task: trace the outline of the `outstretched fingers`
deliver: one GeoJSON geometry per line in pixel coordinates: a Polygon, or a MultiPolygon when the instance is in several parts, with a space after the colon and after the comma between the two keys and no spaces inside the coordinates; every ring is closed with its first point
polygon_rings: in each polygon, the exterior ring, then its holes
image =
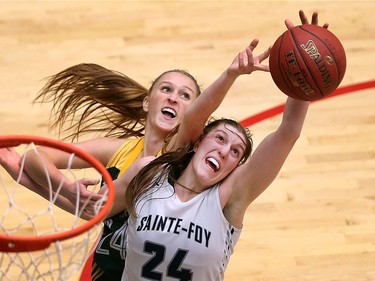
{"type": "MultiPolygon", "coordinates": [[[[312,16],[311,24],[314,25],[318,25],[318,13],[316,12],[314,12],[312,16]]],[[[328,29],[329,24],[327,23],[326,23],[321,27],[328,29]]],[[[301,12],[300,10],[300,15],[301,13],[302,12],[304,14],[302,10],[301,12]]],[[[302,22],[302,17],[301,20],[302,22]]],[[[304,17],[306,17],[305,15],[304,17]]],[[[308,22],[307,23],[308,25],[308,22]]]]}
{"type": "MultiPolygon", "coordinates": [[[[299,15],[301,22],[301,24],[310,24],[308,19],[306,15],[303,10],[301,10],[299,11],[299,15]]],[[[316,12],[315,11],[312,15],[311,21],[311,25],[318,25],[318,13],[316,12]]],[[[284,22],[287,28],[290,29],[294,27],[295,25],[288,19],[287,18],[284,22]]],[[[330,24],[326,23],[321,27],[328,29],[329,25],[330,24]]]]}
{"type": "Polygon", "coordinates": [[[269,66],[261,64],[264,60],[268,58],[270,53],[270,47],[264,52],[258,56],[254,56],[254,51],[258,44],[260,39],[254,38],[251,42],[243,51],[239,52],[228,69],[228,72],[234,73],[237,76],[244,74],[249,74],[257,70],[265,71],[269,71],[269,66]]]}
{"type": "Polygon", "coordinates": [[[252,52],[257,46],[259,42],[259,40],[260,39],[256,38],[252,40],[248,47],[249,47],[252,52]]]}
{"type": "Polygon", "coordinates": [[[289,29],[290,29],[294,27],[294,25],[292,21],[288,19],[287,18],[284,22],[288,30],[289,29]]]}
{"type": "MultiPolygon", "coordinates": [[[[302,24],[309,24],[308,19],[306,15],[303,10],[299,10],[299,16],[302,24]]],[[[312,23],[313,23],[315,19],[316,23],[317,25],[317,19],[318,21],[317,16],[318,15],[315,11],[312,16],[312,23]]]]}
{"type": "Polygon", "coordinates": [[[268,58],[270,54],[271,50],[272,47],[270,46],[267,50],[258,56],[259,62],[261,62],[268,58]]]}
{"type": "MultiPolygon", "coordinates": [[[[254,70],[266,71],[269,72],[269,65],[263,64],[261,63],[269,57],[271,49],[271,47],[269,47],[269,48],[259,55],[254,57],[251,48],[246,48],[247,56],[252,59],[249,62],[249,64],[253,65],[254,70]]],[[[256,42],[256,46],[259,42],[259,41],[258,39],[256,42]]],[[[253,46],[255,45],[250,44],[253,46]]],[[[254,41],[253,39],[253,41],[252,44],[254,41]]]]}
{"type": "Polygon", "coordinates": [[[244,53],[242,52],[240,52],[237,57],[238,63],[238,69],[243,70],[246,68],[246,64],[244,60],[245,58],[244,53]]]}
{"type": "MultiPolygon", "coordinates": [[[[255,38],[256,39],[253,39],[249,45],[245,50],[247,57],[248,61],[248,65],[254,65],[254,62],[253,51],[257,46],[259,42],[259,39],[255,38]]],[[[245,56],[243,55],[242,55],[243,57],[245,56]]]]}

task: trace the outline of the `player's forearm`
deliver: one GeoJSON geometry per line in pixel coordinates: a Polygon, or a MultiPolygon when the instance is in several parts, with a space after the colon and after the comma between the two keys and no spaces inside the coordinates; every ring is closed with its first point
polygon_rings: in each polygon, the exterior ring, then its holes
{"type": "MultiPolygon", "coordinates": [[[[27,156],[25,160],[25,164],[24,168],[27,174],[31,179],[33,181],[38,185],[43,187],[47,189],[51,186],[52,190],[55,192],[62,183],[67,184],[69,181],[63,173],[59,171],[54,164],[43,151],[40,150],[38,155],[35,151],[28,151],[27,156]]],[[[62,187],[61,193],[63,194],[66,190],[62,187]]]]}
{"type": "Polygon", "coordinates": [[[238,76],[231,74],[226,70],[209,86],[206,88],[186,113],[188,117],[189,116],[196,122],[205,123],[208,117],[219,107],[226,95],[238,76]]]}
{"type": "MultiPolygon", "coordinates": [[[[54,198],[54,204],[60,208],[72,214],[75,214],[76,208],[76,206],[71,203],[68,199],[60,195],[56,195],[56,193],[48,188],[43,186],[39,185],[35,182],[26,174],[24,174],[20,181],[21,184],[30,190],[36,193],[45,199],[49,201],[53,200],[54,198]]],[[[83,212],[81,218],[86,219],[90,218],[83,212]]]]}
{"type": "Polygon", "coordinates": [[[289,138],[293,139],[297,139],[300,135],[310,103],[309,101],[305,101],[288,98],[285,107],[282,122],[280,128],[289,138]]]}
{"type": "Polygon", "coordinates": [[[209,104],[210,106],[209,108],[211,112],[210,114],[219,107],[229,90],[232,86],[239,75],[234,74],[229,72],[227,68],[212,84],[203,91],[202,95],[202,99],[205,99],[205,103],[209,104]]]}

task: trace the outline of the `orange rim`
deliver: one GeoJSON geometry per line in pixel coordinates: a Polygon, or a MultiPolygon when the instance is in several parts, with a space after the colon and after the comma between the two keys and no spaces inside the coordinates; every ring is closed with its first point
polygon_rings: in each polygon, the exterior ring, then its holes
{"type": "Polygon", "coordinates": [[[23,144],[31,143],[32,142],[37,145],[41,145],[62,150],[69,153],[74,153],[75,155],[91,164],[102,176],[108,187],[107,200],[97,215],[90,220],[79,226],[73,229],[59,233],[40,236],[28,237],[13,235],[0,234],[0,251],[5,252],[20,252],[40,250],[47,248],[52,242],[64,240],[74,237],[87,231],[97,224],[104,220],[111,208],[114,200],[114,185],[111,176],[103,165],[94,157],[88,153],[70,144],[61,142],[57,140],[37,136],[17,135],[10,135],[8,136],[0,136],[0,147],[14,147],[23,144]]]}

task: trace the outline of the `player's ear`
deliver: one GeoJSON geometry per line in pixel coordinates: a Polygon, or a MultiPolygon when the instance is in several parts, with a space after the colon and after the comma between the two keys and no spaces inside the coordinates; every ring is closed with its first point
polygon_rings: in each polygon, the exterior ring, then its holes
{"type": "Polygon", "coordinates": [[[148,112],[149,100],[147,95],[143,100],[143,110],[146,112],[148,112]]]}
{"type": "Polygon", "coordinates": [[[194,145],[193,150],[195,153],[199,147],[200,143],[202,139],[202,137],[200,137],[196,142],[194,145]]]}

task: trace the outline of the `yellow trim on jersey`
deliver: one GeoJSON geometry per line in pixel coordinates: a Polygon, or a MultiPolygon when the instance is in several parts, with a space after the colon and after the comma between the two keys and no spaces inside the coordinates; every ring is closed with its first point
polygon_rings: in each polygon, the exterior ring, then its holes
{"type": "MultiPolygon", "coordinates": [[[[118,177],[127,170],[131,164],[135,162],[135,161],[142,151],[144,147],[144,137],[140,137],[138,138],[133,138],[125,141],[112,157],[108,163],[107,168],[111,167],[115,167],[120,170],[118,177]]],[[[155,155],[158,156],[162,155],[162,149],[155,155]]]]}
{"type": "Polygon", "coordinates": [[[144,146],[144,137],[139,137],[141,138],[133,138],[124,142],[124,143],[116,152],[108,163],[107,168],[111,167],[115,167],[119,169],[120,171],[119,175],[120,175],[135,161],[142,151],[144,146]]]}

